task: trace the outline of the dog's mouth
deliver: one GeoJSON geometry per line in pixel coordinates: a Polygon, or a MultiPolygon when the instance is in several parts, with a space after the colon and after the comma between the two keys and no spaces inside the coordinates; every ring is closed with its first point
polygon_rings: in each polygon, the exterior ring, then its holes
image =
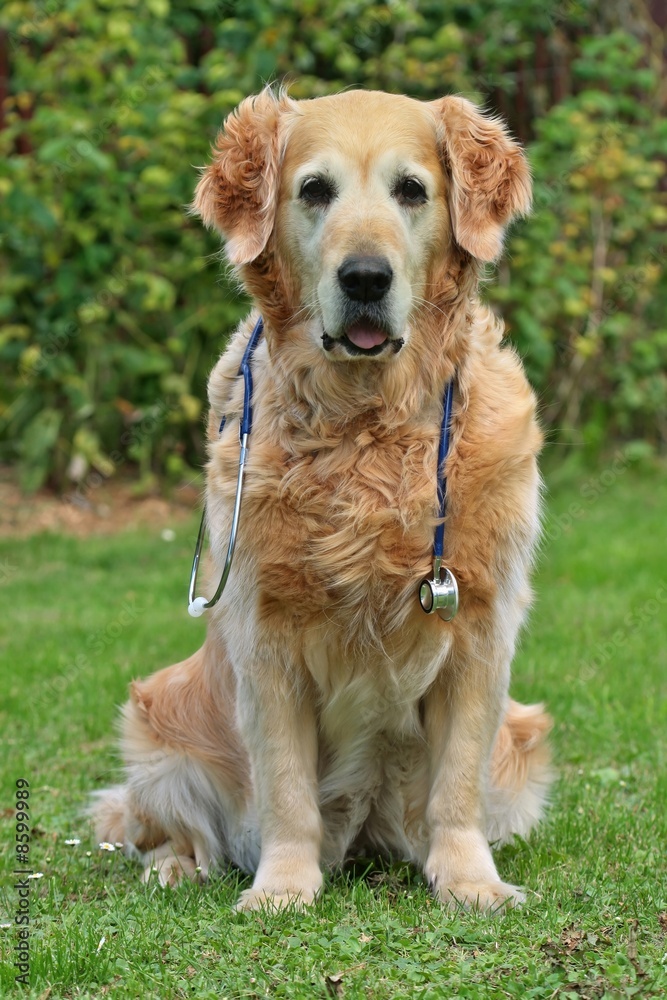
{"type": "Polygon", "coordinates": [[[324,332],[322,338],[323,346],[326,351],[331,351],[339,343],[349,355],[373,357],[380,354],[390,347],[396,354],[403,345],[403,339],[391,338],[388,332],[377,324],[369,320],[359,320],[347,327],[341,335],[335,338],[324,332]]]}

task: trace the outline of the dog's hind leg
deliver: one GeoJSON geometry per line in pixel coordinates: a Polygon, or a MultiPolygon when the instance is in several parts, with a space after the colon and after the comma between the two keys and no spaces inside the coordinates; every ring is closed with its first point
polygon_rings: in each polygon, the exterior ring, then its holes
{"type": "Polygon", "coordinates": [[[143,860],[146,866],[142,876],[142,882],[148,882],[154,874],[157,874],[160,884],[164,886],[175,886],[185,879],[196,881],[204,881],[207,875],[201,865],[197,864],[197,857],[191,857],[192,845],[180,844],[170,840],[144,855],[143,860]]]}
{"type": "Polygon", "coordinates": [[[145,879],[155,867],[163,884],[173,884],[184,876],[205,878],[212,863],[230,857],[252,866],[253,853],[259,853],[245,819],[250,792],[247,765],[234,721],[235,695],[230,671],[222,651],[210,644],[186,660],[131,686],[131,697],[123,709],[121,745],[125,762],[126,783],[99,793],[92,812],[99,839],[123,842],[129,854],[138,855],[146,868],[145,879]]]}
{"type": "Polygon", "coordinates": [[[184,878],[195,880],[205,880],[208,874],[210,857],[202,838],[194,835],[175,838],[145,815],[141,817],[134,803],[128,785],[112,787],[97,794],[92,813],[97,841],[102,843],[107,842],[117,846],[122,845],[128,854],[137,858],[144,866],[143,881],[147,883],[155,872],[161,884],[174,886],[184,878]]]}

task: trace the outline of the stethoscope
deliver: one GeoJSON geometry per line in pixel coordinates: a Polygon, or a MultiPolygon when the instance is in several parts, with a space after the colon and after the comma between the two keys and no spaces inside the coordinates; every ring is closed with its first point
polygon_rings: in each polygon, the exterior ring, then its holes
{"type": "MultiPolygon", "coordinates": [[[[229,578],[236,542],[240,516],[243,481],[248,452],[248,442],[252,426],[252,407],[253,385],[251,363],[264,328],[263,320],[260,316],[254,327],[245,350],[238,372],[244,379],[244,399],[239,431],[240,449],[233,515],[224,567],[216,591],[210,600],[204,597],[195,597],[198,571],[206,530],[206,510],[204,509],[197,538],[191,572],[188,594],[188,612],[193,617],[199,617],[218,603],[229,578]]],[[[450,439],[454,379],[446,386],[438,453],[438,469],[443,471],[438,481],[438,494],[440,521],[435,533],[433,552],[433,579],[425,578],[420,584],[419,599],[422,609],[428,614],[437,613],[445,621],[451,621],[458,609],[459,598],[457,582],[452,572],[443,565],[444,537],[444,521],[446,510],[446,478],[444,474],[444,465],[448,454],[450,439]]],[[[219,429],[220,435],[225,426],[227,416],[223,416],[219,429]]]]}
{"type": "Polygon", "coordinates": [[[428,614],[436,612],[445,621],[451,621],[458,610],[459,598],[457,581],[453,573],[443,563],[446,504],[446,479],[444,468],[449,449],[453,400],[454,378],[446,385],[438,453],[438,469],[441,473],[438,479],[438,494],[440,521],[435,531],[433,553],[433,579],[426,578],[420,583],[419,598],[422,609],[428,614]]]}
{"type": "MultiPolygon", "coordinates": [[[[195,597],[198,569],[205,536],[206,508],[203,512],[195,548],[188,592],[188,612],[193,617],[199,617],[218,602],[224,590],[230,573],[237,535],[241,506],[242,489],[248,450],[248,441],[252,427],[252,407],[253,385],[251,362],[255,351],[263,332],[263,320],[261,316],[255,325],[247,345],[237,374],[243,376],[244,384],[244,399],[239,431],[240,449],[235,500],[230,534],[224,568],[216,590],[212,598],[208,600],[204,597],[195,597]]],[[[226,414],[220,422],[219,435],[223,431],[226,421],[226,414]]]]}

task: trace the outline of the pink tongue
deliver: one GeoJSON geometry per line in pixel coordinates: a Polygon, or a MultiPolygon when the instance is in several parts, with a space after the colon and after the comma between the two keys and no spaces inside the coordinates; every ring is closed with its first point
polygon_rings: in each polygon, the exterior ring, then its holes
{"type": "Polygon", "coordinates": [[[360,324],[354,324],[346,332],[347,338],[356,346],[361,349],[367,350],[383,343],[387,340],[387,334],[383,331],[375,327],[367,326],[360,324]]]}

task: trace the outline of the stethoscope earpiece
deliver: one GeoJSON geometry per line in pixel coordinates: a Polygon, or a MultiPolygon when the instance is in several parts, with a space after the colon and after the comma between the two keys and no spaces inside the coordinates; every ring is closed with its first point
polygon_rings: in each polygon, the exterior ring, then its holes
{"type": "Polygon", "coordinates": [[[202,616],[206,608],[208,602],[206,597],[197,597],[188,604],[188,611],[189,615],[194,618],[202,616]]]}
{"type": "Polygon", "coordinates": [[[419,598],[421,607],[425,613],[430,614],[437,612],[440,618],[445,621],[451,621],[457,612],[459,601],[458,587],[456,579],[450,570],[439,565],[440,560],[436,558],[434,566],[434,575],[432,579],[426,578],[420,583],[419,598]]]}

